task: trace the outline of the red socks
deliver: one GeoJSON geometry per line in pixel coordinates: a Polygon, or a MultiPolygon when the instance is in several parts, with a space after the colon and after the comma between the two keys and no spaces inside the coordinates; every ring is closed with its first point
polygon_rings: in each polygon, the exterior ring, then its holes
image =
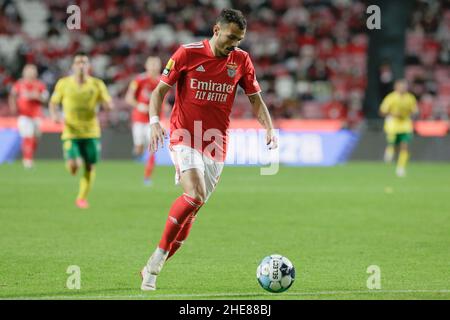
{"type": "Polygon", "coordinates": [[[26,137],[28,138],[23,138],[22,143],[22,153],[23,159],[28,160],[33,160],[35,151],[36,151],[37,147],[37,138],[33,137],[26,137]]]}
{"type": "Polygon", "coordinates": [[[174,255],[176,251],[180,248],[183,243],[187,238],[192,227],[194,220],[195,222],[195,217],[196,211],[194,211],[188,218],[181,229],[176,238],[173,242],[167,259],[174,255]]]}
{"type": "Polygon", "coordinates": [[[155,154],[151,154],[148,159],[145,168],[144,175],[144,179],[146,179],[150,178],[154,167],[155,159],[155,154]]]}
{"type": "MultiPolygon", "coordinates": [[[[173,243],[178,237],[185,223],[188,222],[188,218],[194,213],[199,210],[203,203],[191,197],[186,194],[184,194],[175,200],[169,212],[169,216],[166,222],[165,228],[161,239],[159,244],[159,248],[170,252],[173,243]]],[[[182,233],[187,235],[189,232],[190,228],[187,229],[182,233]]],[[[180,238],[181,240],[182,235],[181,233],[180,238]]],[[[189,223],[190,226],[193,223],[189,223]]],[[[189,221],[192,222],[190,218],[189,221]]]]}

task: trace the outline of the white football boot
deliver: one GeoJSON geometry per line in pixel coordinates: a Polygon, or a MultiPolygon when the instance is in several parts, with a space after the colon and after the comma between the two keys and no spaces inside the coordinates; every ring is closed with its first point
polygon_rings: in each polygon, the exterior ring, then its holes
{"type": "Polygon", "coordinates": [[[152,290],[156,290],[156,276],[160,273],[163,266],[167,258],[169,253],[159,248],[158,247],[148,260],[147,265],[142,269],[141,273],[143,280],[141,286],[141,290],[146,291],[152,290]]]}
{"type": "Polygon", "coordinates": [[[141,290],[145,291],[149,291],[156,290],[156,280],[157,276],[156,275],[152,275],[148,270],[147,266],[146,266],[142,269],[141,274],[142,280],[141,289],[141,290]]]}

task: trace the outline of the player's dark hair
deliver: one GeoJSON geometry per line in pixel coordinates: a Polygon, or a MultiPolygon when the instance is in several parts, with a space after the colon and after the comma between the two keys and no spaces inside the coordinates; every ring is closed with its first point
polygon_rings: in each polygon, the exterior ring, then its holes
{"type": "Polygon", "coordinates": [[[75,57],[80,56],[84,56],[88,57],[88,54],[86,52],[82,51],[78,51],[73,55],[73,59],[75,59],[75,57]]]}
{"type": "Polygon", "coordinates": [[[241,11],[233,9],[223,9],[220,14],[216,21],[217,24],[225,24],[234,23],[242,30],[246,29],[247,23],[245,18],[241,11]]]}

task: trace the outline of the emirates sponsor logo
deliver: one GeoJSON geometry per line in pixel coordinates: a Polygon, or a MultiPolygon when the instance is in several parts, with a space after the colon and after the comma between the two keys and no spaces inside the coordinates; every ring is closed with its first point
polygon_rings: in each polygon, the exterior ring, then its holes
{"type": "Polygon", "coordinates": [[[196,90],[195,95],[196,99],[209,101],[216,102],[221,102],[225,103],[229,95],[233,93],[236,85],[232,85],[225,83],[220,83],[211,81],[213,80],[205,81],[201,81],[197,79],[192,78],[190,82],[190,87],[192,90],[196,90]]]}

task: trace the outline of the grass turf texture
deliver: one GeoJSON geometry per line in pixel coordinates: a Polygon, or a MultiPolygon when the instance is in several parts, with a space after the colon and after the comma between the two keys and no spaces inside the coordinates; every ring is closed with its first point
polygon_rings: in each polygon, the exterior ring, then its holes
{"type": "Polygon", "coordinates": [[[141,293],[138,273],[159,240],[171,203],[181,192],[173,183],[173,167],[157,167],[154,174],[154,186],[149,188],[142,185],[142,165],[130,162],[101,162],[97,169],[97,179],[90,197],[91,209],[79,210],[74,205],[79,179],[71,177],[65,170],[62,162],[38,161],[35,169],[26,172],[19,163],[0,165],[0,238],[0,298],[101,299],[374,299],[450,299],[450,200],[450,170],[447,164],[410,164],[407,178],[401,179],[394,176],[394,167],[376,163],[356,163],[330,168],[303,168],[281,167],[279,173],[273,176],[260,176],[258,168],[226,167],[216,192],[201,211],[188,240],[173,259],[166,264],[158,280],[158,291],[141,293]],[[257,283],[255,273],[261,258],[272,253],[284,254],[294,263],[297,273],[296,282],[285,294],[267,294],[257,283]],[[71,264],[81,267],[81,290],[66,289],[67,269],[71,264]],[[365,283],[370,275],[366,271],[371,264],[381,267],[381,290],[368,290],[365,283]]]}

